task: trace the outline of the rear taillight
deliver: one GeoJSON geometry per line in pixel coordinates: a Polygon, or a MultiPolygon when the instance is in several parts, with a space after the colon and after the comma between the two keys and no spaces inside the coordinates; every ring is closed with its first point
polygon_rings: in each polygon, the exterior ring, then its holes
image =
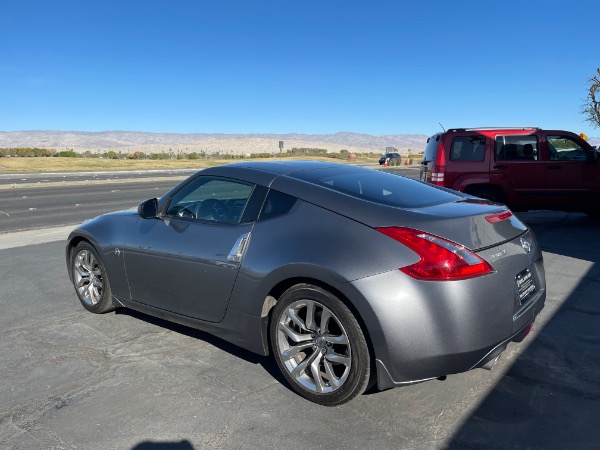
{"type": "Polygon", "coordinates": [[[431,179],[431,183],[436,185],[443,186],[444,186],[445,172],[445,166],[441,165],[434,165],[432,168],[431,179]]]}
{"type": "Polygon", "coordinates": [[[513,215],[511,211],[505,211],[500,213],[492,215],[486,216],[485,219],[490,223],[496,223],[505,220],[509,218],[513,215]]]}
{"type": "Polygon", "coordinates": [[[420,256],[420,261],[414,264],[399,269],[415,279],[430,280],[456,280],[476,277],[490,273],[494,270],[487,262],[463,246],[431,234],[409,228],[395,227],[376,228],[378,231],[407,246],[420,256]]]}

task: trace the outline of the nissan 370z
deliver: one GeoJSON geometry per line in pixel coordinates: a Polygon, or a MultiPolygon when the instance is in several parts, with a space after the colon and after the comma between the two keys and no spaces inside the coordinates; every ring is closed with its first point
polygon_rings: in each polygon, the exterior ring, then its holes
{"type": "Polygon", "coordinates": [[[253,352],[273,356],[291,388],[310,401],[330,406],[346,403],[372,386],[382,390],[479,368],[490,368],[510,342],[524,339],[545,302],[545,278],[541,252],[533,233],[505,206],[437,186],[372,169],[341,164],[308,162],[239,163],[205,169],[185,180],[161,198],[146,200],[133,210],[102,215],[81,225],[69,235],[66,252],[69,274],[83,307],[94,313],[104,313],[123,306],[206,331],[253,352]]]}

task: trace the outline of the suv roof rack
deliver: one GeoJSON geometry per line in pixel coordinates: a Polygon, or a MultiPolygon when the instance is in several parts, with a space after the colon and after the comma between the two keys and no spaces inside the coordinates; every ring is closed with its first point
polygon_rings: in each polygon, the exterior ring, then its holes
{"type": "Polygon", "coordinates": [[[450,132],[462,132],[466,131],[489,130],[541,130],[541,128],[537,127],[476,127],[472,128],[454,128],[447,130],[450,132]]]}

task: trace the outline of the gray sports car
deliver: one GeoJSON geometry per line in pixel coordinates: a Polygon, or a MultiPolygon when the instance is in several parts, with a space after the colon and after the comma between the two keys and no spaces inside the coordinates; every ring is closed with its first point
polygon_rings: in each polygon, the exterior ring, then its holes
{"type": "Polygon", "coordinates": [[[85,222],[69,236],[66,251],[68,270],[82,305],[91,312],[103,313],[119,307],[127,307],[207,331],[260,355],[272,355],[292,388],[311,401],[330,406],[348,402],[374,384],[379,390],[410,384],[476,368],[490,368],[510,342],[524,339],[545,302],[545,279],[541,251],[532,232],[505,207],[464,194],[381,171],[342,164],[314,162],[237,163],[203,170],[179,184],[159,200],[153,198],[140,204],[137,210],[110,213],[85,222]]]}

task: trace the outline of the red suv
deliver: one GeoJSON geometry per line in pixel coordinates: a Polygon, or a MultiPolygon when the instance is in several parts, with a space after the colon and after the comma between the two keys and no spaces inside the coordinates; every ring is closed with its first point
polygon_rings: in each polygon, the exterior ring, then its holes
{"type": "Polygon", "coordinates": [[[545,130],[538,128],[478,128],[474,129],[453,129],[436,134],[428,139],[422,163],[420,178],[425,181],[480,197],[507,204],[514,210],[542,209],[568,211],[582,211],[594,216],[600,215],[600,164],[597,151],[576,134],[567,131],[545,130]]]}

